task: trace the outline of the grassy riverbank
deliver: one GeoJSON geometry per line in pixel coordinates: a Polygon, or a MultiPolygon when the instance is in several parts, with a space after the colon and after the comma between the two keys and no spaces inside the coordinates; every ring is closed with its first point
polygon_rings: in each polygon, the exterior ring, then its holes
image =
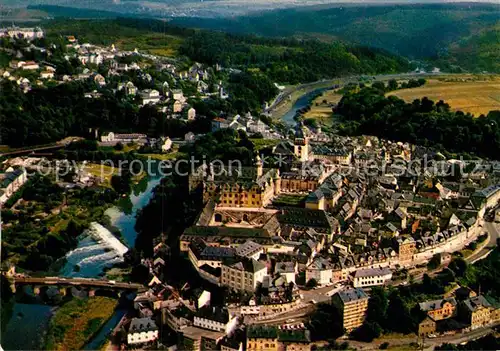
{"type": "Polygon", "coordinates": [[[117,304],[117,300],[106,297],[98,296],[85,299],[81,299],[75,298],[66,303],[58,309],[50,323],[47,335],[45,349],[54,350],[77,350],[81,349],[112,315],[117,304]]]}

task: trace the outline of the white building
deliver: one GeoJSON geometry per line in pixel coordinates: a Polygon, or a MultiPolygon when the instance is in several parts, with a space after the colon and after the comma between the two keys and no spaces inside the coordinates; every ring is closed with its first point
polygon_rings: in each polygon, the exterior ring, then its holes
{"type": "Polygon", "coordinates": [[[172,90],[172,99],[175,100],[184,101],[185,99],[185,98],[181,89],[176,89],[172,90]]]}
{"type": "Polygon", "coordinates": [[[259,259],[261,254],[264,253],[264,247],[250,240],[247,240],[244,244],[240,245],[236,248],[236,255],[257,260],[259,259]]]}
{"type": "Polygon", "coordinates": [[[116,143],[120,142],[123,143],[138,142],[142,142],[148,138],[145,134],[134,133],[126,134],[121,134],[110,132],[107,134],[103,134],[101,137],[101,142],[110,143],[116,143]]]}
{"type": "Polygon", "coordinates": [[[25,70],[36,70],[40,68],[38,64],[36,62],[32,61],[28,61],[23,64],[25,65],[22,65],[22,69],[25,70]]]}
{"type": "Polygon", "coordinates": [[[318,285],[325,285],[330,283],[332,279],[332,273],[333,265],[327,260],[321,257],[316,257],[309,267],[307,267],[306,272],[306,283],[313,279],[317,282],[318,285]]]}
{"type": "Polygon", "coordinates": [[[173,105],[173,112],[176,113],[180,113],[182,110],[183,105],[181,101],[180,100],[176,100],[173,105]]]}
{"type": "Polygon", "coordinates": [[[204,290],[197,296],[196,305],[197,303],[196,307],[199,309],[210,304],[211,297],[211,293],[209,291],[205,290],[204,290]]]}
{"type": "Polygon", "coordinates": [[[141,103],[143,106],[149,104],[155,104],[159,102],[160,100],[160,95],[159,91],[152,89],[146,89],[142,91],[139,94],[141,98],[141,103]]]}
{"type": "Polygon", "coordinates": [[[240,290],[254,292],[258,283],[262,283],[266,275],[267,277],[267,269],[266,265],[253,259],[243,258],[242,256],[241,260],[236,260],[236,262],[224,262],[222,265],[220,284],[223,286],[227,286],[236,290],[240,290]]]}
{"type": "Polygon", "coordinates": [[[193,323],[195,327],[206,329],[218,332],[222,332],[227,334],[231,334],[237,326],[238,322],[237,318],[229,313],[227,309],[220,307],[215,307],[205,306],[200,308],[197,314],[195,315],[193,323]]]}
{"type": "Polygon", "coordinates": [[[127,336],[127,341],[129,345],[133,345],[146,344],[153,342],[158,339],[158,328],[155,322],[149,317],[144,318],[133,318],[130,324],[130,327],[127,336]]]}
{"type": "Polygon", "coordinates": [[[356,288],[360,288],[372,286],[384,285],[388,281],[392,279],[392,272],[389,268],[385,267],[383,268],[379,268],[361,269],[356,271],[354,277],[353,286],[356,288]]]}
{"type": "Polygon", "coordinates": [[[53,79],[54,77],[54,73],[49,71],[42,71],[40,74],[40,78],[43,79],[53,79]]]}
{"type": "Polygon", "coordinates": [[[160,138],[161,147],[161,151],[164,152],[168,152],[172,147],[173,142],[172,141],[169,137],[164,137],[166,138],[160,138]]]}
{"type": "Polygon", "coordinates": [[[25,39],[29,41],[35,39],[44,37],[44,33],[42,29],[38,27],[32,28],[27,28],[12,27],[8,28],[0,28],[0,37],[8,37],[21,39],[25,39]]]}
{"type": "Polygon", "coordinates": [[[190,120],[194,120],[196,117],[196,110],[192,107],[188,109],[187,114],[187,119],[190,120]]]}
{"type": "Polygon", "coordinates": [[[275,266],[274,273],[285,277],[287,282],[293,282],[295,285],[295,279],[296,275],[298,272],[298,264],[295,262],[290,261],[288,262],[277,262],[275,266]]]}
{"type": "Polygon", "coordinates": [[[117,87],[118,91],[120,91],[124,90],[126,95],[136,95],[137,91],[137,89],[133,83],[133,82],[128,81],[130,82],[124,83],[119,83],[117,87]]]}
{"type": "Polygon", "coordinates": [[[0,204],[5,204],[12,195],[20,189],[22,185],[26,183],[27,179],[27,171],[23,168],[14,169],[10,166],[5,173],[0,173],[0,204]]]}

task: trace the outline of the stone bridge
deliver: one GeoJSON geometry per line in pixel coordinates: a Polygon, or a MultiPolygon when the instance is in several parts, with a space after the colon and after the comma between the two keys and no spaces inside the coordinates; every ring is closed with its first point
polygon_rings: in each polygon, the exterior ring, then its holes
{"type": "Polygon", "coordinates": [[[17,286],[31,286],[35,295],[40,294],[40,289],[44,287],[58,287],[62,295],[66,295],[67,289],[73,287],[88,290],[89,296],[93,296],[96,290],[108,290],[117,291],[118,293],[125,292],[131,292],[142,291],[146,289],[146,287],[138,283],[116,282],[112,280],[108,280],[88,278],[75,278],[53,277],[39,277],[17,276],[11,276],[12,285],[12,289],[15,293],[17,286]]]}

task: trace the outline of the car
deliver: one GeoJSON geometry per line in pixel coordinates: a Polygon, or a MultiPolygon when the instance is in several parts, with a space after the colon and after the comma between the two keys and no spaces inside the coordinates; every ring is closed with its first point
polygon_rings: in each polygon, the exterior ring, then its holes
{"type": "Polygon", "coordinates": [[[438,337],[434,334],[428,334],[427,337],[430,338],[435,338],[438,337]]]}

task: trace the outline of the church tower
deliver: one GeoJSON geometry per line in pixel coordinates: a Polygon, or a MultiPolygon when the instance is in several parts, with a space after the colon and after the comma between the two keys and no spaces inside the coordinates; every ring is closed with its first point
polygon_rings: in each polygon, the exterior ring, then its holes
{"type": "Polygon", "coordinates": [[[308,139],[305,135],[302,128],[302,125],[298,125],[297,128],[295,135],[294,142],[294,153],[297,158],[302,162],[304,162],[308,161],[309,157],[309,144],[308,139]]]}
{"type": "Polygon", "coordinates": [[[255,164],[256,168],[256,172],[257,178],[258,178],[262,177],[263,173],[263,163],[259,155],[257,155],[255,164]]]}

